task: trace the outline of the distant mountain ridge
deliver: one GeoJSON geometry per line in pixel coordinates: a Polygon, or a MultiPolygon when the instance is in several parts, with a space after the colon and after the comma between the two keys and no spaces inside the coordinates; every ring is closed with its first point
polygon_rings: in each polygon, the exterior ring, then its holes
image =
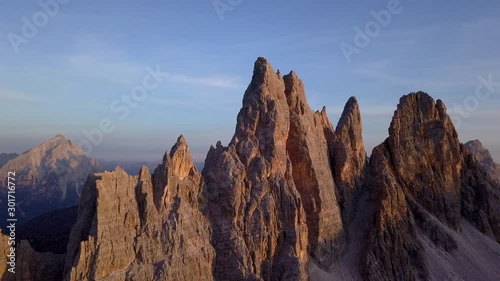
{"type": "Polygon", "coordinates": [[[487,173],[491,175],[500,183],[500,164],[496,163],[489,151],[483,145],[480,140],[475,139],[464,144],[467,151],[472,154],[483,167],[487,173]]]}
{"type": "Polygon", "coordinates": [[[0,168],[4,165],[10,160],[15,158],[19,156],[17,153],[0,153],[0,168]]]}
{"type": "MultiPolygon", "coordinates": [[[[89,174],[104,170],[95,159],[90,158],[76,145],[62,135],[58,135],[53,138],[31,149],[9,161],[0,168],[0,175],[6,175],[10,170],[16,173],[16,190],[17,216],[19,221],[23,222],[46,212],[78,204],[82,186],[89,174]]],[[[7,179],[3,177],[0,181],[0,200],[2,208],[6,203],[7,179]]],[[[5,212],[0,212],[0,220],[6,216],[5,212]]]]}
{"type": "Polygon", "coordinates": [[[107,171],[111,171],[115,170],[116,166],[122,169],[130,175],[138,175],[142,167],[147,166],[150,170],[154,170],[161,162],[160,160],[156,161],[114,161],[98,160],[99,164],[107,171]]]}

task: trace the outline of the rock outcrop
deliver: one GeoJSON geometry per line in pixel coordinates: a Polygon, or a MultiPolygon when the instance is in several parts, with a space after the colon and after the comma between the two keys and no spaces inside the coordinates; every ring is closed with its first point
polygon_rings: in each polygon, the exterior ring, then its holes
{"type": "MultiPolygon", "coordinates": [[[[33,148],[8,162],[0,168],[0,175],[7,175],[10,170],[16,173],[16,189],[17,213],[18,222],[22,223],[47,212],[72,206],[78,204],[83,184],[89,174],[102,171],[101,166],[94,159],[87,157],[83,151],[75,144],[61,135],[57,136],[46,142],[33,148]]],[[[7,185],[6,178],[1,178],[0,183],[0,200],[2,209],[6,209],[6,202],[1,200],[6,199],[7,185]]],[[[0,219],[3,223],[6,218],[6,212],[0,212],[0,219]]]]}
{"type": "Polygon", "coordinates": [[[300,195],[295,184],[292,172],[292,164],[287,153],[287,140],[290,129],[290,117],[283,78],[275,72],[265,59],[259,58],[255,64],[253,79],[244,95],[243,106],[238,115],[235,135],[228,147],[224,147],[219,143],[208,152],[203,175],[206,181],[208,194],[207,215],[211,220],[213,234],[212,243],[216,251],[215,280],[307,280],[308,244],[307,218],[300,195]]]}
{"type": "Polygon", "coordinates": [[[373,224],[368,234],[367,245],[362,264],[365,280],[426,280],[431,277],[426,262],[426,254],[422,241],[428,239],[438,248],[451,252],[459,246],[452,234],[461,230],[463,216],[477,226],[480,231],[498,241],[499,213],[498,187],[491,178],[487,176],[459,142],[457,134],[444,105],[439,99],[436,103],[427,93],[418,92],[402,97],[389,128],[389,137],[384,143],[374,149],[370,162],[368,179],[366,183],[372,196],[374,208],[373,224]]]}
{"type": "Polygon", "coordinates": [[[388,148],[393,166],[405,192],[412,196],[420,205],[441,221],[458,230],[460,215],[460,201],[461,171],[463,167],[463,152],[456,131],[441,100],[434,101],[429,95],[421,92],[405,96],[401,99],[389,129],[388,148]]]}
{"type": "Polygon", "coordinates": [[[424,254],[422,246],[417,242],[417,228],[401,183],[391,162],[390,153],[387,142],[374,148],[370,161],[369,186],[375,206],[375,214],[372,225],[369,229],[362,266],[364,280],[417,280],[416,276],[424,280],[429,276],[424,263],[424,254]]]}
{"type": "Polygon", "coordinates": [[[462,212],[463,216],[479,229],[483,233],[500,243],[500,184],[484,168],[483,164],[478,162],[476,158],[471,154],[465,154],[464,168],[462,174],[462,212]]]}
{"type": "Polygon", "coordinates": [[[118,167],[114,172],[107,172],[93,175],[87,180],[78,212],[78,219],[71,233],[64,274],[67,280],[211,280],[214,255],[214,251],[210,243],[210,229],[208,221],[201,213],[200,206],[204,200],[201,176],[193,164],[189,150],[182,135],[152,176],[146,167],[142,168],[138,176],[131,177],[118,167]]]}
{"type": "Polygon", "coordinates": [[[17,153],[0,153],[0,168],[4,165],[9,161],[19,156],[17,153]]]}
{"type": "Polygon", "coordinates": [[[495,180],[500,183],[500,164],[496,163],[490,153],[483,145],[480,140],[476,140],[470,141],[464,144],[465,149],[476,158],[476,161],[480,164],[487,174],[491,175],[495,180]]]}
{"type": "Polygon", "coordinates": [[[335,180],[338,192],[337,199],[342,211],[344,221],[347,225],[354,217],[356,202],[360,195],[367,163],[367,158],[362,135],[362,128],[361,115],[358,103],[355,97],[351,97],[346,104],[336,128],[334,142],[330,144],[330,156],[332,160],[335,180]]]}
{"type": "MultiPolygon", "coordinates": [[[[335,193],[336,189],[329,158],[329,143],[334,142],[334,138],[332,126],[327,116],[325,107],[321,112],[315,112],[310,109],[307,103],[303,83],[293,71],[289,74],[283,77],[285,85],[285,92],[290,114],[290,128],[286,143],[288,156],[292,164],[292,173],[295,185],[301,197],[306,215],[311,256],[323,267],[331,265],[344,251],[346,238],[340,210],[337,206],[337,199],[335,193]]],[[[347,151],[342,148],[338,150],[347,151]]]]}

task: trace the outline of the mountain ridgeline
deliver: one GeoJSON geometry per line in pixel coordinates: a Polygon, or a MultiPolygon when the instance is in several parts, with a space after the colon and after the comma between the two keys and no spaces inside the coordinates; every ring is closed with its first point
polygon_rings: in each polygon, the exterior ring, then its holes
{"type": "MultiPolygon", "coordinates": [[[[78,205],[82,187],[88,175],[102,170],[101,166],[94,159],[87,157],[79,147],[61,135],[58,135],[48,141],[35,147],[16,157],[11,157],[0,169],[0,175],[7,175],[9,171],[16,171],[16,185],[17,219],[20,224],[47,212],[78,205]]],[[[3,177],[0,181],[0,205],[3,210],[7,210],[7,179],[3,177]]],[[[0,212],[1,227],[3,228],[7,217],[7,212],[0,212]]]]}
{"type": "Polygon", "coordinates": [[[25,270],[21,279],[4,272],[2,280],[137,280],[243,280],[247,281],[268,280],[370,280],[500,280],[497,266],[500,262],[500,186],[484,147],[460,144],[455,129],[442,101],[435,101],[425,92],[412,93],[401,98],[389,128],[389,137],[374,149],[368,161],[363,143],[360,107],[354,97],[349,100],[335,129],[328,119],[325,108],[315,112],[308,107],[303,84],[294,71],[284,76],[276,73],[266,59],[260,57],[255,63],[253,77],[244,95],[233,138],[226,147],[219,142],[208,151],[203,170],[199,171],[193,161],[186,139],[181,136],[152,173],[144,166],[136,177],[119,170],[89,175],[83,188],[76,222],[72,229],[65,256],[36,253],[25,240],[18,254],[25,270]]]}
{"type": "Polygon", "coordinates": [[[0,168],[4,165],[10,160],[15,158],[19,156],[17,153],[0,153],[0,168]]]}

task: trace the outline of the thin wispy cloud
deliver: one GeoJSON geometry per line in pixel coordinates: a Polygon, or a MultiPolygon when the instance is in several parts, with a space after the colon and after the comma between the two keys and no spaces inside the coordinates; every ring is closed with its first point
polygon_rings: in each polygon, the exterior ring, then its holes
{"type": "Polygon", "coordinates": [[[32,102],[36,102],[40,100],[39,97],[32,95],[16,91],[5,89],[0,89],[0,99],[9,100],[19,101],[32,102]]]}
{"type": "MultiPolygon", "coordinates": [[[[91,55],[75,55],[69,57],[69,63],[73,71],[85,76],[124,84],[136,83],[136,79],[138,79],[144,71],[146,65],[139,65],[125,61],[107,61],[91,55]]],[[[194,76],[169,72],[165,72],[164,77],[168,81],[185,84],[199,85],[220,88],[241,88],[244,86],[239,83],[240,78],[232,77],[227,77],[222,75],[204,76],[194,76]]],[[[160,64],[160,69],[163,69],[160,64]]]]}
{"type": "Polygon", "coordinates": [[[69,57],[68,61],[73,71],[76,71],[79,75],[83,75],[88,77],[95,78],[126,84],[137,82],[133,80],[138,76],[139,78],[145,67],[143,67],[123,61],[106,61],[97,57],[89,55],[74,55],[69,57]]]}
{"type": "Polygon", "coordinates": [[[237,78],[217,76],[198,77],[179,74],[167,73],[166,76],[167,80],[180,83],[200,85],[212,87],[225,88],[241,88],[244,86],[238,82],[240,80],[237,78]]]}
{"type": "Polygon", "coordinates": [[[156,105],[167,106],[188,106],[192,105],[192,101],[188,100],[182,100],[175,98],[168,99],[166,98],[162,98],[152,97],[150,101],[156,105]]]}
{"type": "MultiPolygon", "coordinates": [[[[488,121],[495,120],[500,120],[500,113],[499,111],[491,110],[479,110],[477,111],[472,113],[471,115],[475,118],[481,119],[481,122],[485,122],[488,123],[488,121]]],[[[494,124],[494,127],[495,125],[498,129],[499,125],[498,124],[494,124]]]]}
{"type": "Polygon", "coordinates": [[[448,90],[457,89],[474,86],[478,83],[477,78],[480,74],[491,73],[482,68],[476,67],[474,62],[466,66],[454,65],[444,65],[440,67],[429,68],[424,71],[425,74],[418,78],[412,77],[406,77],[400,74],[399,66],[392,64],[392,60],[384,60],[382,61],[367,63],[353,69],[354,73],[370,79],[383,81],[390,85],[407,86],[413,89],[433,90],[442,89],[448,90]]]}
{"type": "Polygon", "coordinates": [[[461,32],[464,36],[464,37],[472,35],[483,37],[485,36],[485,31],[496,31],[496,27],[500,24],[500,20],[496,19],[498,18],[482,17],[484,18],[480,18],[473,22],[467,22],[461,25],[461,32]]]}
{"type": "MultiPolygon", "coordinates": [[[[169,97],[151,97],[151,103],[157,106],[176,108],[177,109],[182,108],[192,110],[196,110],[199,112],[215,110],[219,112],[223,112],[228,111],[233,112],[235,108],[238,108],[240,104],[239,100],[235,103],[236,100],[226,98],[222,95],[209,94],[202,92],[198,92],[191,94],[181,97],[178,95],[172,95],[169,97]]],[[[164,114],[161,111],[160,114],[164,114]]]]}

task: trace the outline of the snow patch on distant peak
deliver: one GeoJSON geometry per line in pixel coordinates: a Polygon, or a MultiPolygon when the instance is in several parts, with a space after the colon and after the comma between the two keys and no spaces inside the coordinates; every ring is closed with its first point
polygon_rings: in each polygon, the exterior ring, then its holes
{"type": "Polygon", "coordinates": [[[66,140],[66,139],[63,135],[59,134],[58,134],[50,140],[48,141],[51,142],[52,142],[60,140],[66,140]]]}

